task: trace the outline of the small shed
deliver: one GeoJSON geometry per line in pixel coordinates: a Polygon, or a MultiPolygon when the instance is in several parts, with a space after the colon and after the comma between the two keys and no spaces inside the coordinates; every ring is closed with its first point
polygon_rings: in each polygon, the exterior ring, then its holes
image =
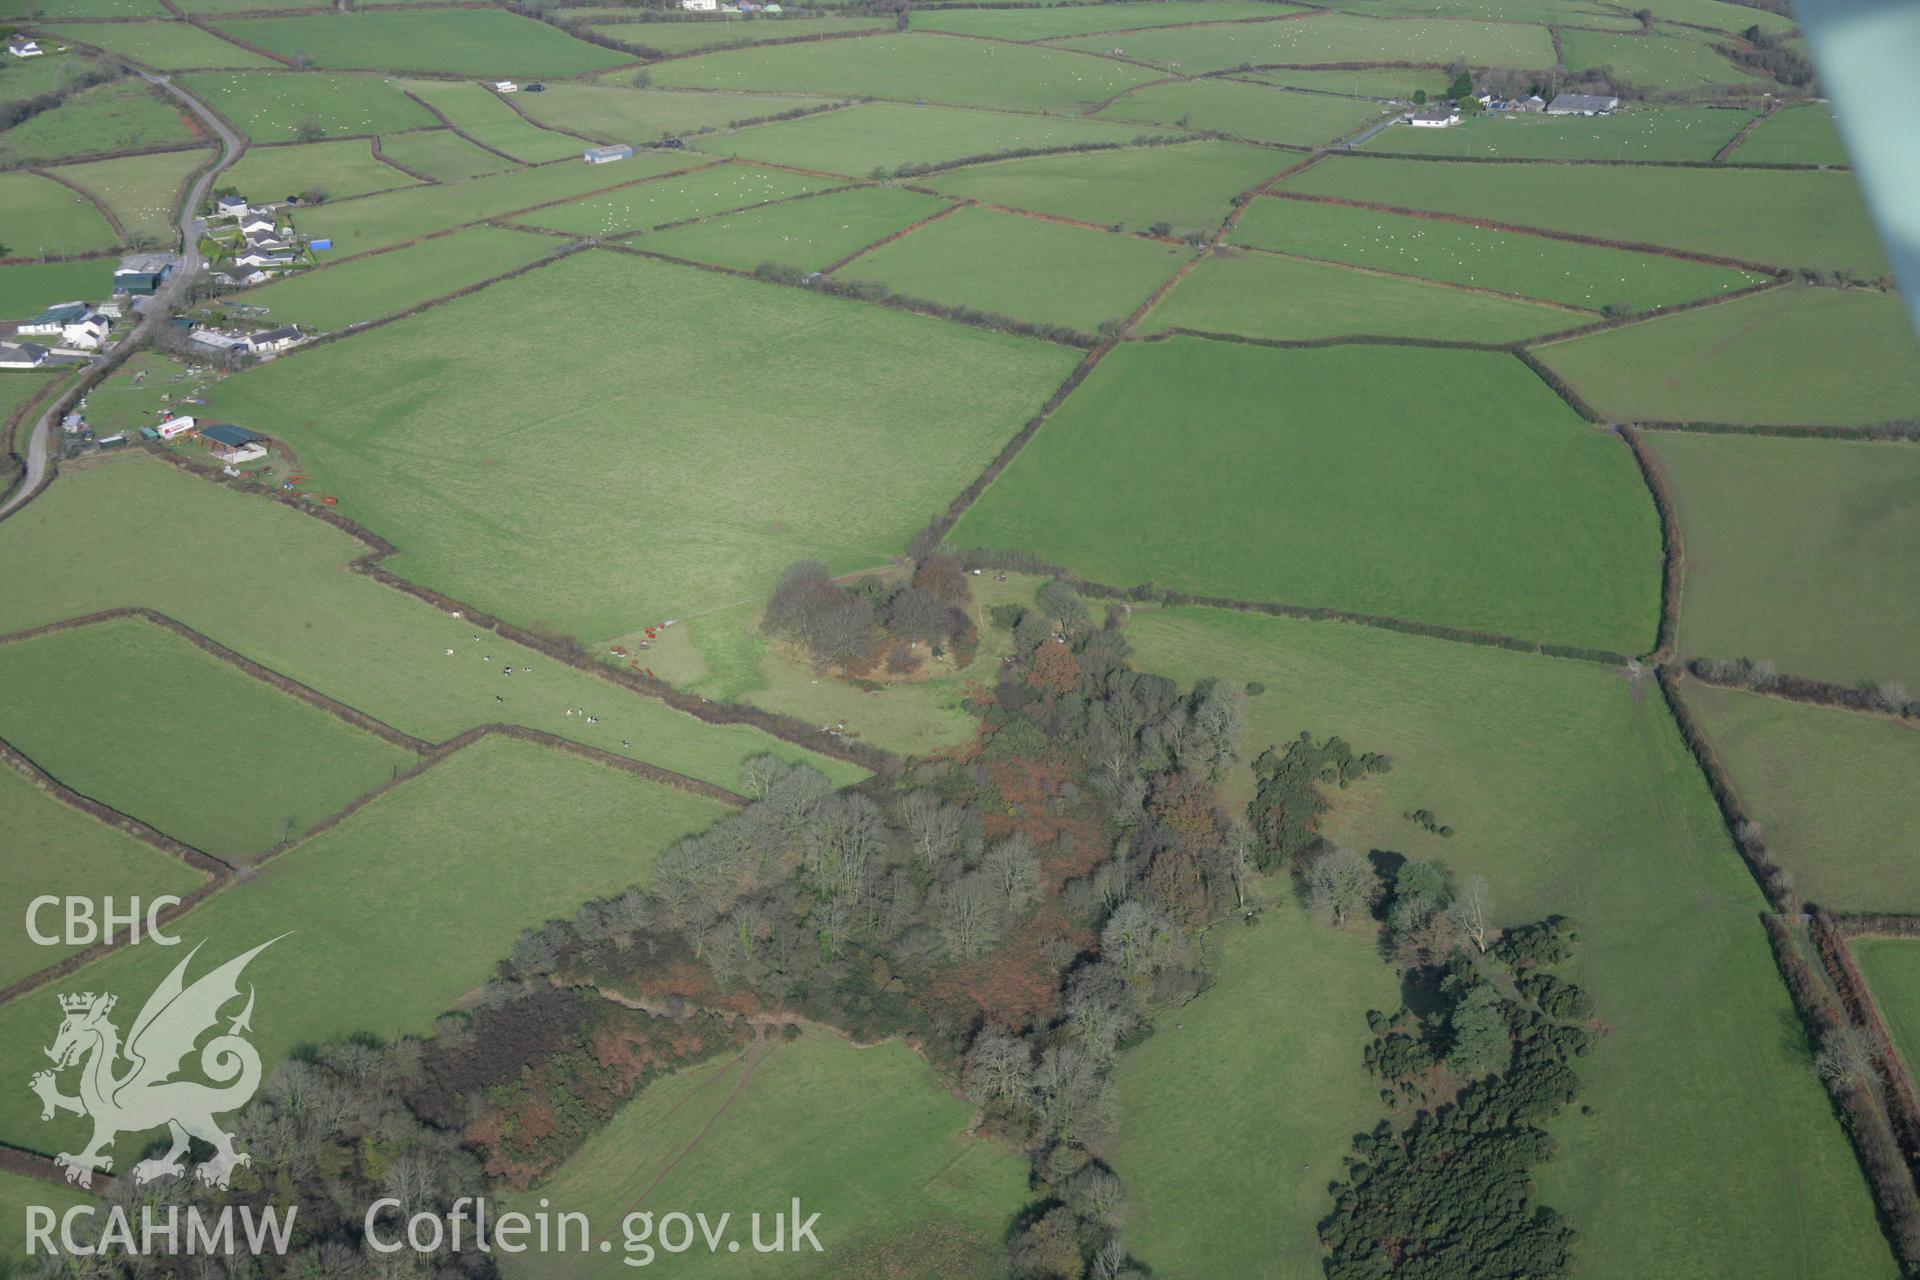
{"type": "Polygon", "coordinates": [[[632,146],[622,144],[591,147],[582,154],[585,162],[592,165],[604,164],[629,158],[634,154],[632,146]]]}

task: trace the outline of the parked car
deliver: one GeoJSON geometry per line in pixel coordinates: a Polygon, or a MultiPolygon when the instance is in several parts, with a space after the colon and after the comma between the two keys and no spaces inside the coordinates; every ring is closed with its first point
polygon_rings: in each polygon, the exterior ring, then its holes
{"type": "Polygon", "coordinates": [[[544,92],[544,85],[538,82],[534,82],[523,86],[524,91],[530,93],[544,92]]]}

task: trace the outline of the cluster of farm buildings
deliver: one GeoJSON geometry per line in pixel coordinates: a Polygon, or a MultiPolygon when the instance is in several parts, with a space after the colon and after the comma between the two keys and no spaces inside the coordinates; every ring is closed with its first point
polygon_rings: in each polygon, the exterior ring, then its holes
{"type": "MultiPolygon", "coordinates": [[[[1482,110],[1495,113],[1594,116],[1609,115],[1620,106],[1618,97],[1561,92],[1549,102],[1538,95],[1506,100],[1499,99],[1488,93],[1474,95],[1474,100],[1482,110]]],[[[1413,127],[1444,128],[1459,124],[1463,114],[1457,103],[1440,103],[1418,107],[1406,113],[1402,118],[1413,127]]]]}

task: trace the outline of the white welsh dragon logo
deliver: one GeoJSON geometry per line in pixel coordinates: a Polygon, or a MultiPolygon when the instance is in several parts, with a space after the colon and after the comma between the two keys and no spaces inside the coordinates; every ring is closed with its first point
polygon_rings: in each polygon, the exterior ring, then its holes
{"type": "Polygon", "coordinates": [[[93,1138],[79,1154],[62,1153],[55,1158],[69,1181],[90,1187],[94,1172],[112,1173],[113,1159],[102,1152],[120,1135],[167,1126],[172,1146],[162,1157],[139,1161],[132,1170],[136,1184],[183,1174],[190,1138],[212,1145],[216,1153],[197,1168],[197,1176],[210,1186],[227,1187],[233,1167],[252,1163],[213,1117],[239,1108],[251,1098],[261,1081],[261,1057],[241,1033],[249,1030],[255,995],[249,984],[245,1007],[231,1019],[227,1032],[211,1038],[199,1052],[200,1071],[216,1085],[175,1078],[201,1035],[219,1022],[220,1009],[239,996],[239,973],[275,939],[249,950],[187,986],[183,978],[198,946],[181,961],[145,1002],[122,1044],[118,1030],[108,1019],[117,997],[91,993],[60,996],[64,1017],[53,1046],[45,1051],[55,1065],[32,1076],[31,1087],[41,1100],[43,1121],[63,1110],[93,1119],[93,1138]],[[55,1073],[79,1066],[78,1096],[61,1094],[55,1073]]]}

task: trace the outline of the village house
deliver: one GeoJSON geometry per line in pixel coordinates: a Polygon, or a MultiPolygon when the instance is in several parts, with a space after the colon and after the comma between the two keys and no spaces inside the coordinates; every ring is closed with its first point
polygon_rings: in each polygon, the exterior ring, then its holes
{"type": "Polygon", "coordinates": [[[223,355],[237,349],[244,351],[249,347],[249,339],[245,336],[208,328],[194,330],[188,339],[189,346],[214,354],[223,355]]]}
{"type": "Polygon", "coordinates": [[[24,58],[43,56],[44,51],[35,40],[17,34],[9,37],[8,46],[8,51],[13,57],[24,58]]]}
{"type": "Polygon", "coordinates": [[[252,212],[252,208],[246,199],[236,195],[228,195],[217,198],[211,216],[219,217],[244,218],[252,212]]]}
{"type": "Polygon", "coordinates": [[[1592,116],[1609,114],[1619,106],[1618,97],[1567,93],[1561,93],[1545,106],[1545,113],[1551,115],[1575,115],[1592,116]]]}
{"type": "Polygon", "coordinates": [[[584,161],[591,165],[595,165],[613,162],[631,157],[634,153],[632,147],[622,144],[618,145],[598,146],[587,149],[583,154],[584,161]]]}
{"type": "Polygon", "coordinates": [[[86,350],[97,349],[104,341],[111,327],[111,319],[100,310],[79,301],[59,303],[16,327],[16,333],[40,336],[58,336],[61,346],[86,350]]]}
{"type": "Polygon", "coordinates": [[[683,10],[709,12],[716,11],[718,7],[718,0],[680,0],[680,6],[683,10]]]}
{"type": "Polygon", "coordinates": [[[20,343],[0,342],[0,369],[32,369],[41,367],[50,357],[51,353],[48,348],[35,343],[20,343]]]}
{"type": "Polygon", "coordinates": [[[1541,113],[1545,111],[1546,101],[1536,94],[1523,99],[1517,99],[1509,105],[1513,110],[1530,113],[1541,113]]]}
{"type": "Polygon", "coordinates": [[[1410,113],[1405,117],[1410,124],[1418,128],[1443,128],[1458,124],[1461,118],[1458,110],[1444,106],[1427,106],[1410,113]]]}
{"type": "Polygon", "coordinates": [[[36,336],[61,335],[66,325],[83,317],[89,309],[86,303],[81,301],[70,301],[52,305],[37,315],[16,325],[16,333],[36,336]]]}
{"type": "Polygon", "coordinates": [[[295,326],[284,326],[274,329],[254,334],[249,337],[249,348],[255,352],[278,352],[291,347],[305,340],[305,335],[295,326]]]}
{"type": "Polygon", "coordinates": [[[246,267],[279,267],[291,264],[294,260],[293,256],[282,254],[273,254],[256,251],[250,251],[233,258],[236,265],[246,267]]]}

